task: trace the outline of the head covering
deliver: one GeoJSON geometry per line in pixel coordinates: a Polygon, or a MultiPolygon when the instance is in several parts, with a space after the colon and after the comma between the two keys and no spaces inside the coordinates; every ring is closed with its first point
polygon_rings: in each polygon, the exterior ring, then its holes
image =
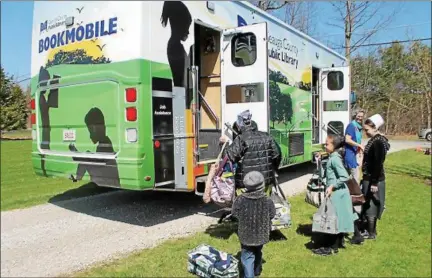
{"type": "Polygon", "coordinates": [[[369,120],[373,122],[376,128],[377,129],[378,129],[384,124],[384,120],[380,114],[376,114],[368,118],[369,120]]]}
{"type": "Polygon", "coordinates": [[[251,121],[252,115],[249,110],[246,110],[237,115],[237,125],[241,128],[246,125],[250,125],[251,121]]]}
{"type": "Polygon", "coordinates": [[[247,192],[253,192],[260,191],[264,190],[264,181],[265,183],[264,177],[260,172],[256,171],[252,171],[248,173],[244,176],[243,183],[245,185],[247,192]]]}

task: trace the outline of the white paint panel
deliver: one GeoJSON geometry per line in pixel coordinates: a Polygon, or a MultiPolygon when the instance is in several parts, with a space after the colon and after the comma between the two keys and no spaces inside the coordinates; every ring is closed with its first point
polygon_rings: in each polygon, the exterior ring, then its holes
{"type": "MultiPolygon", "coordinates": [[[[222,60],[221,64],[222,88],[222,122],[231,124],[232,126],[238,114],[247,109],[252,113],[253,119],[257,124],[259,130],[267,132],[269,123],[268,116],[268,84],[267,53],[267,25],[265,22],[259,24],[244,26],[233,29],[224,30],[221,39],[222,60]],[[245,34],[252,33],[256,38],[256,59],[254,63],[250,65],[237,67],[233,65],[232,56],[233,38],[238,34],[245,34]],[[263,102],[233,103],[226,103],[227,86],[234,85],[246,85],[253,83],[263,83],[263,102]]],[[[230,133],[229,129],[227,132],[230,133]]]]}
{"type": "Polygon", "coordinates": [[[333,68],[328,68],[322,69],[320,73],[321,87],[321,104],[320,102],[321,110],[321,125],[325,125],[325,128],[321,129],[320,136],[320,142],[324,143],[327,136],[327,130],[329,122],[342,122],[344,127],[343,133],[340,135],[344,135],[345,130],[350,120],[349,116],[350,98],[349,84],[350,78],[349,71],[349,67],[335,67],[333,68]],[[331,72],[337,72],[339,71],[343,73],[343,88],[340,90],[330,90],[328,87],[328,74],[331,72]],[[340,100],[346,100],[348,103],[348,111],[324,111],[324,101],[338,101],[340,100]]]}
{"type": "Polygon", "coordinates": [[[148,38],[148,34],[149,28],[143,28],[147,25],[140,24],[144,18],[142,16],[142,10],[148,9],[150,3],[146,2],[121,1],[106,1],[102,2],[94,1],[63,1],[59,2],[49,1],[36,1],[34,5],[34,12],[32,36],[32,63],[31,72],[32,76],[38,73],[41,66],[45,66],[48,60],[56,52],[60,50],[73,50],[79,48],[84,49],[92,56],[96,55],[96,57],[102,55],[108,58],[112,61],[121,61],[139,58],[145,53],[148,53],[148,44],[141,44],[141,38],[148,38]],[[99,22],[104,20],[105,30],[107,30],[109,19],[117,18],[114,34],[98,37],[99,41],[95,41],[95,36],[89,35],[79,42],[77,41],[67,43],[66,32],[75,28],[75,32],[82,26],[99,22]],[[40,40],[45,41],[46,38],[58,37],[59,33],[63,40],[64,44],[58,43],[54,47],[40,52],[40,40]],[[65,19],[73,17],[73,25],[67,28],[64,23],[65,19]],[[54,28],[45,29],[40,25],[45,23],[54,28]],[[101,51],[97,46],[98,44],[102,49],[101,51]]]}

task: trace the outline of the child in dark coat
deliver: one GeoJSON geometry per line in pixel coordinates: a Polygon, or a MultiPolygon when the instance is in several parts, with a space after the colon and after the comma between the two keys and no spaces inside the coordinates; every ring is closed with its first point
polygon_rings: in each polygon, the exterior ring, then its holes
{"type": "Polygon", "coordinates": [[[235,201],[233,205],[232,212],[233,216],[238,219],[238,233],[241,245],[241,261],[245,277],[251,277],[260,276],[262,269],[262,251],[263,245],[269,242],[271,227],[271,220],[275,217],[276,211],[273,201],[264,193],[265,182],[264,177],[260,172],[252,171],[245,175],[243,182],[247,191],[240,195],[235,201]]]}

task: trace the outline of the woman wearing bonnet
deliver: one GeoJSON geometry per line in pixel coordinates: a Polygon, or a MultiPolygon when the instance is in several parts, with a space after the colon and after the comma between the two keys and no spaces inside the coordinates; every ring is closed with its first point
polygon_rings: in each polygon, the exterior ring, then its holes
{"type": "Polygon", "coordinates": [[[363,235],[368,239],[375,239],[377,235],[376,228],[377,219],[380,219],[384,210],[385,202],[385,178],[384,163],[386,155],[390,148],[390,144],[388,143],[388,139],[379,132],[379,128],[383,126],[384,120],[381,115],[375,114],[366,120],[363,128],[368,138],[370,139],[365,147],[362,167],[363,177],[363,185],[362,190],[367,202],[363,205],[363,216],[365,216],[367,220],[367,232],[363,235]]]}

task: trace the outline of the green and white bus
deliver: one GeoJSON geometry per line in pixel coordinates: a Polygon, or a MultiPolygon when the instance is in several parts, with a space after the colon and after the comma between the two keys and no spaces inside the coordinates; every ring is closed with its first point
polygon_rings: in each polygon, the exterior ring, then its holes
{"type": "Polygon", "coordinates": [[[344,57],[308,36],[246,2],[226,1],[101,1],[36,1],[34,7],[32,54],[32,161],[35,172],[40,175],[91,181],[101,186],[135,190],[162,190],[203,192],[202,182],[220,150],[219,137],[223,134],[231,135],[227,125],[232,125],[240,111],[249,109],[260,130],[269,132],[280,145],[283,153],[282,167],[310,161],[314,151],[320,148],[328,132],[343,132],[349,122],[350,97],[348,64],[344,57]]]}

